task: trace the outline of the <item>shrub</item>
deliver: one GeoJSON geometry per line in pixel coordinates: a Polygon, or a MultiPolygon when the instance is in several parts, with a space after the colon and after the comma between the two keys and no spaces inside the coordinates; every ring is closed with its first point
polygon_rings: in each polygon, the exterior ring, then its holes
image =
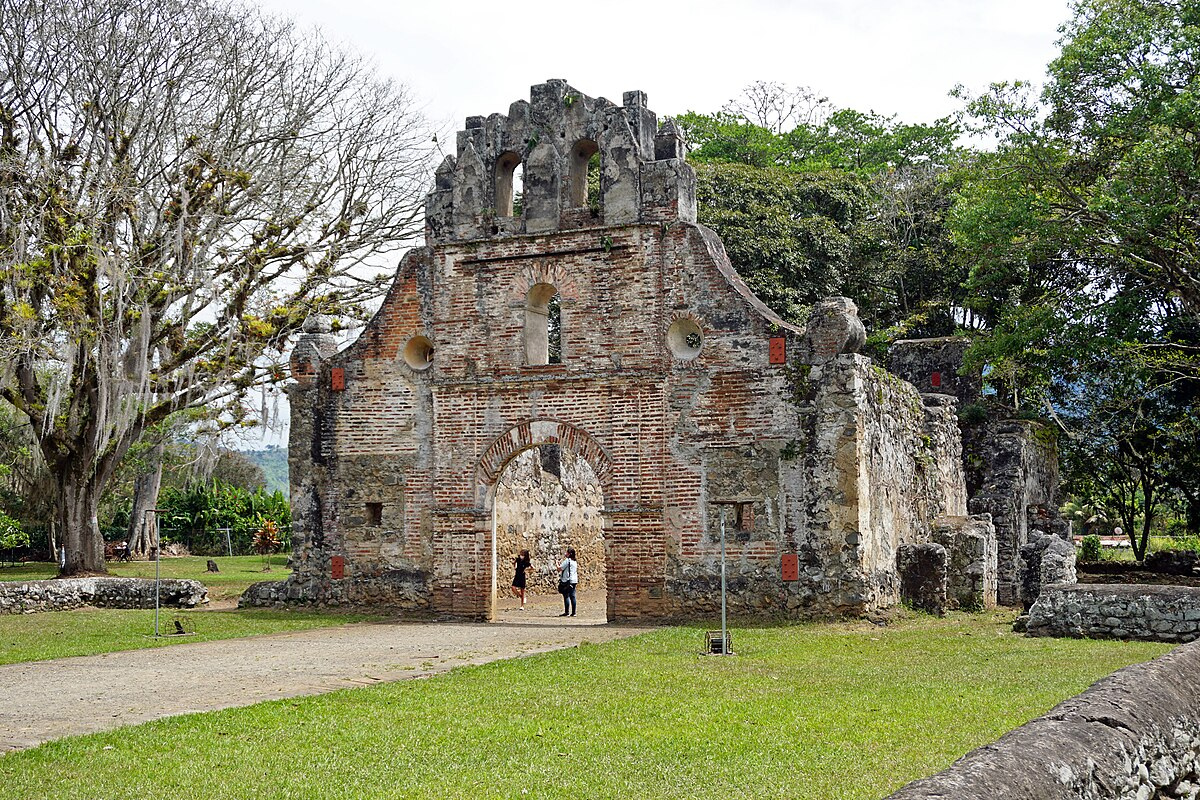
{"type": "Polygon", "coordinates": [[[982,403],[968,403],[962,405],[958,411],[958,415],[960,422],[966,425],[975,425],[983,423],[989,418],[989,412],[987,406],[982,403]]]}
{"type": "Polygon", "coordinates": [[[1165,527],[1164,534],[1169,537],[1178,538],[1187,537],[1189,533],[1187,526],[1186,520],[1176,518],[1169,521],[1165,527]]]}
{"type": "Polygon", "coordinates": [[[0,510],[0,551],[8,552],[10,561],[15,561],[13,553],[16,549],[28,547],[30,543],[29,535],[22,529],[20,524],[0,510]]]}
{"type": "Polygon", "coordinates": [[[1091,534],[1083,537],[1080,550],[1079,558],[1083,561],[1099,561],[1101,558],[1101,545],[1100,536],[1091,534]]]}

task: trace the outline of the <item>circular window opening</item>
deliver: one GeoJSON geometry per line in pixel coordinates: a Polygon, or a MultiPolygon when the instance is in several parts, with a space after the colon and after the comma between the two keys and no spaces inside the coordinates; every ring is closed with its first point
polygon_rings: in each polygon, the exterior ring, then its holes
{"type": "Polygon", "coordinates": [[[684,360],[693,360],[699,355],[703,342],[703,337],[700,327],[692,320],[686,318],[677,320],[670,325],[667,332],[667,344],[673,355],[677,358],[684,360]]]}
{"type": "Polygon", "coordinates": [[[432,364],[434,349],[431,341],[426,336],[416,335],[409,340],[403,352],[403,357],[407,365],[414,370],[421,371],[428,369],[432,364]]]}

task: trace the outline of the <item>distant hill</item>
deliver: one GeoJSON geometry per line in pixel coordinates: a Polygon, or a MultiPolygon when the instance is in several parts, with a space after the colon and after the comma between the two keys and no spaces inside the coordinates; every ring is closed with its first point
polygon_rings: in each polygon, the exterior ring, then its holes
{"type": "Polygon", "coordinates": [[[261,467],[266,479],[266,487],[268,492],[281,491],[287,497],[289,490],[288,451],[286,447],[271,446],[261,450],[242,451],[242,455],[261,467]]]}

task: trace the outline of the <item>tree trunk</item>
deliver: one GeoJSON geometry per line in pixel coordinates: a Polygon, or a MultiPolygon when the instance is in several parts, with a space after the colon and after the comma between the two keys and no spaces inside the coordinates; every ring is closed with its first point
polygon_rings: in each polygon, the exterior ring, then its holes
{"type": "Polygon", "coordinates": [[[162,470],[162,460],[166,444],[159,442],[151,451],[148,458],[149,468],[147,472],[137,477],[135,481],[133,502],[128,535],[129,552],[131,556],[144,557],[154,548],[158,548],[158,519],[150,521],[147,510],[156,508],[161,484],[162,470]]]}
{"type": "Polygon", "coordinates": [[[60,477],[59,487],[60,493],[58,513],[61,544],[65,554],[60,576],[72,576],[106,572],[104,557],[104,546],[97,519],[99,493],[92,484],[76,475],[60,477]]]}

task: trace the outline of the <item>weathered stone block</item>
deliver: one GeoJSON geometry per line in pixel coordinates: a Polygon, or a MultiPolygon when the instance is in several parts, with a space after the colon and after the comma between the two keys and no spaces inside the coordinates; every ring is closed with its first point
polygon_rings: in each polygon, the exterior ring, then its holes
{"type": "Polygon", "coordinates": [[[900,545],[898,552],[898,569],[900,576],[900,592],[902,600],[914,608],[941,616],[945,614],[947,602],[947,573],[948,559],[946,550],[942,545],[934,543],[900,545]]]}

